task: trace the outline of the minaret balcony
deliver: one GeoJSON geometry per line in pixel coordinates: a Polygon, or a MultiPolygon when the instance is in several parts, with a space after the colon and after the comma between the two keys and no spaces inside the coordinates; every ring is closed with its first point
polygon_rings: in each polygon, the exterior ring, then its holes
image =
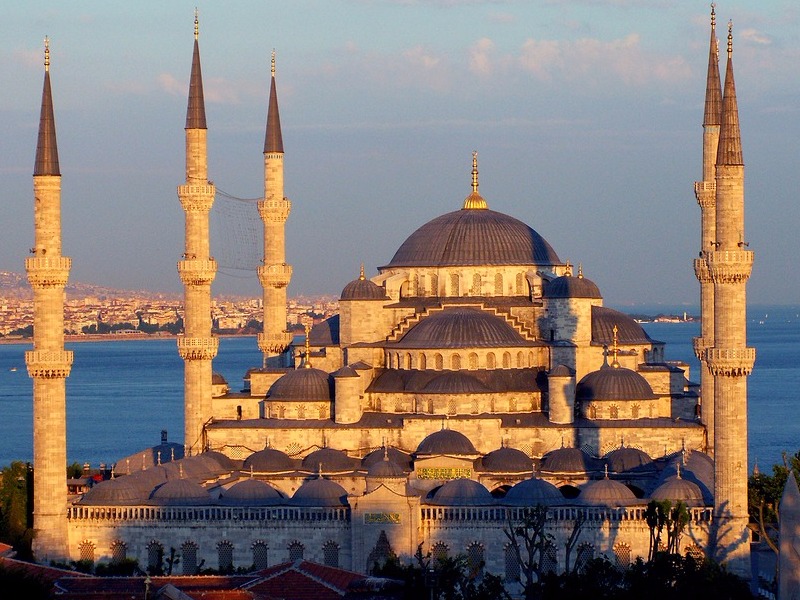
{"type": "Polygon", "coordinates": [[[696,277],[700,283],[710,283],[713,281],[708,267],[708,264],[705,258],[698,258],[694,260],[694,269],[696,277]]]}
{"type": "Polygon", "coordinates": [[[290,344],[293,338],[292,333],[286,331],[278,333],[259,333],[257,337],[257,345],[262,352],[272,354],[281,354],[290,344]]]}
{"type": "Polygon", "coordinates": [[[258,211],[262,220],[266,222],[283,223],[287,220],[291,210],[291,203],[288,199],[284,198],[279,200],[275,199],[266,199],[258,202],[258,211]]]}
{"type": "Polygon", "coordinates": [[[185,184],[178,186],[178,195],[183,209],[187,212],[208,212],[211,210],[215,196],[215,186],[212,184],[185,184]]]}
{"type": "Polygon", "coordinates": [[[210,285],[214,280],[217,269],[217,262],[213,259],[206,260],[192,259],[185,259],[177,262],[178,271],[180,278],[184,285],[210,285]]]}
{"type": "Polygon", "coordinates": [[[716,181],[697,181],[694,185],[695,195],[699,205],[702,209],[715,207],[716,201],[716,181]]]}
{"type": "Polygon", "coordinates": [[[177,341],[178,351],[181,358],[185,360],[211,360],[217,355],[219,343],[218,337],[194,337],[178,336],[177,341]]]}
{"type": "Polygon", "coordinates": [[[725,284],[746,282],[751,273],[754,259],[754,252],[746,250],[724,250],[722,251],[714,251],[707,253],[706,259],[712,280],[716,283],[721,283],[725,284]]]}
{"type": "Polygon", "coordinates": [[[25,265],[30,285],[34,288],[64,287],[68,280],[69,273],[71,266],[71,258],[61,256],[47,257],[41,257],[40,256],[25,259],[25,265]]]}
{"type": "Polygon", "coordinates": [[[263,287],[284,288],[289,284],[292,274],[292,268],[290,264],[283,264],[263,266],[257,268],[258,277],[263,287]]]}
{"type": "Polygon", "coordinates": [[[707,348],[705,356],[705,360],[711,373],[715,376],[736,377],[749,376],[752,371],[754,365],[756,353],[755,348],[743,347],[738,348],[707,348]]]}
{"type": "Polygon", "coordinates": [[[700,336],[693,338],[693,349],[696,357],[701,361],[705,361],[706,353],[707,349],[713,346],[713,339],[706,339],[700,336]]]}
{"type": "Polygon", "coordinates": [[[68,377],[70,373],[73,360],[73,352],[65,350],[34,350],[25,352],[25,359],[29,376],[32,378],[55,379],[68,377]]]}

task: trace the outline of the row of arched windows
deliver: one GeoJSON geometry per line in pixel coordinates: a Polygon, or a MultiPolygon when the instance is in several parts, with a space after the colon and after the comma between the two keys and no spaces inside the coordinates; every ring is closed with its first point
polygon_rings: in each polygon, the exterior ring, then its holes
{"type": "MultiPolygon", "coordinates": [[[[485,565],[485,550],[484,545],[477,541],[473,541],[465,548],[465,554],[469,573],[473,576],[480,574],[483,570],[485,565]]],[[[446,543],[440,541],[433,544],[430,551],[431,559],[434,563],[443,562],[449,557],[450,549],[446,543]]]]}
{"type": "Polygon", "coordinates": [[[585,416],[591,419],[636,419],[648,417],[651,418],[658,416],[654,402],[648,402],[646,411],[642,409],[639,403],[630,404],[626,403],[621,406],[614,404],[606,406],[602,403],[592,402],[586,408],[585,416]]]}
{"type": "Polygon", "coordinates": [[[500,412],[520,412],[537,411],[541,409],[541,396],[540,392],[535,392],[507,398],[497,398],[493,396],[486,398],[470,397],[454,398],[424,397],[413,396],[404,394],[400,397],[386,399],[379,397],[370,398],[369,408],[378,412],[417,413],[439,414],[443,412],[449,415],[464,414],[479,414],[483,412],[495,413],[500,412]]]}
{"type": "Polygon", "coordinates": [[[415,353],[398,351],[394,352],[387,352],[386,361],[388,368],[406,370],[444,370],[446,364],[448,370],[460,370],[464,369],[475,370],[482,368],[495,369],[500,365],[503,369],[539,367],[534,351],[525,352],[521,350],[513,354],[507,350],[499,356],[491,351],[471,352],[465,355],[458,352],[453,352],[446,355],[437,352],[433,354],[422,352],[415,353]]]}
{"type": "Polygon", "coordinates": [[[267,402],[267,413],[270,418],[289,419],[295,418],[299,419],[312,418],[326,419],[330,418],[330,406],[325,404],[320,404],[316,407],[312,405],[308,406],[304,403],[298,403],[288,408],[284,405],[280,404],[273,405],[272,403],[267,402]]]}
{"type": "Polygon", "coordinates": [[[454,297],[461,296],[468,284],[468,294],[474,296],[485,296],[489,295],[502,296],[508,294],[529,295],[529,287],[525,274],[521,272],[517,273],[513,281],[514,287],[509,286],[507,291],[504,286],[505,278],[503,274],[498,272],[493,276],[489,275],[484,278],[480,273],[473,273],[471,279],[458,273],[452,273],[440,284],[440,278],[436,273],[424,274],[417,273],[411,276],[408,284],[410,295],[423,297],[428,296],[449,296],[454,297]]]}

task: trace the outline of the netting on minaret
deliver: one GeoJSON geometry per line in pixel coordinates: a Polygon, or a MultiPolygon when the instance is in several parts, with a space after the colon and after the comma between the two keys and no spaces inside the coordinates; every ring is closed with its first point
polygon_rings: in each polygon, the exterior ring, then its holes
{"type": "Polygon", "coordinates": [[[228,275],[244,277],[255,276],[256,268],[262,264],[263,252],[263,226],[258,213],[257,204],[263,198],[242,198],[234,196],[217,188],[216,199],[211,213],[212,219],[211,233],[213,253],[220,270],[228,275]]]}

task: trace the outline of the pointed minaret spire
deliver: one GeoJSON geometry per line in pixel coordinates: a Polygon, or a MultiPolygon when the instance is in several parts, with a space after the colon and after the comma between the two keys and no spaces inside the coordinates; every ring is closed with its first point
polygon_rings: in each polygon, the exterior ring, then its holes
{"type": "Polygon", "coordinates": [[[55,123],[49,70],[50,60],[49,38],[45,37],[44,64],[45,69],[38,138],[34,171],[34,175],[60,175],[55,123]]]}
{"type": "Polygon", "coordinates": [[[719,71],[719,50],[718,41],[716,35],[716,27],[715,4],[711,3],[711,27],[706,90],[705,103],[705,109],[703,126],[720,125],[720,120],[722,104],[722,95],[719,71]]]}
{"type": "Polygon", "coordinates": [[[727,54],[727,60],[723,99],[722,106],[720,136],[717,157],[717,165],[743,165],[742,149],[740,132],[738,108],[736,97],[732,58],[732,47],[733,43],[732,28],[732,22],[729,22],[728,29],[727,54]]]}
{"type": "Polygon", "coordinates": [[[273,49],[271,57],[271,79],[266,131],[264,149],[264,153],[283,153],[284,151],[280,121],[275,76],[275,52],[273,49]]]}
{"type": "Polygon", "coordinates": [[[200,58],[199,49],[199,22],[197,9],[196,8],[194,23],[194,46],[190,80],[189,94],[185,129],[207,129],[205,110],[200,58]]]}

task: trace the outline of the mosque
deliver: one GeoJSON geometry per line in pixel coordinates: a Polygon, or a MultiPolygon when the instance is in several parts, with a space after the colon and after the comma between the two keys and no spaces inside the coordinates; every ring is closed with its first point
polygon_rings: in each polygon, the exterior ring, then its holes
{"type": "Polygon", "coordinates": [[[185,251],[177,269],[185,288],[185,333],[177,342],[185,367],[185,443],[167,441],[116,463],[112,478],[79,495],[66,495],[65,383],[73,358],[63,345],[63,292],[71,262],[61,254],[60,177],[46,47],[43,97],[34,175],[35,247],[25,266],[35,294],[35,345],[25,358],[34,384],[34,549],[38,560],[137,561],[157,573],[169,557],[181,559],[175,568],[189,575],[204,569],[258,568],[300,558],[363,573],[394,554],[407,561],[420,547],[435,558],[463,554],[473,571],[500,574],[511,587],[521,580],[521,558],[506,532],[531,506],[547,506],[547,529],[553,538],[543,551],[544,568],[561,572],[602,554],[622,567],[648,552],[651,537],[644,513],[650,499],[684,501],[691,517],[677,547],[681,553],[712,555],[746,577],[749,573],[746,382],[756,356],[745,340],[745,286],[754,258],[744,241],[744,175],[729,26],[724,87],[721,83],[714,13],[712,9],[702,149],[702,180],[693,184],[701,212],[701,247],[693,266],[701,289],[702,332],[693,345],[703,367],[695,384],[686,364],[665,360],[665,348],[629,316],[604,306],[599,286],[561,257],[540,234],[519,219],[494,211],[480,193],[477,155],[473,153],[471,191],[448,212],[418,227],[374,276],[364,272],[342,288],[339,314],[311,328],[302,344],[294,346],[286,325],[286,288],[293,274],[284,250],[284,227],[292,205],[284,195],[282,139],[273,53],[264,153],[264,198],[257,204],[264,230],[264,256],[257,273],[263,286],[264,332],[257,337],[264,364],[246,371],[240,392],[211,370],[219,342],[211,333],[211,286],[218,266],[210,254],[209,215],[215,195],[206,163],[206,121],[196,18],[186,126],[186,178],[177,193],[185,214],[185,251]]]}

